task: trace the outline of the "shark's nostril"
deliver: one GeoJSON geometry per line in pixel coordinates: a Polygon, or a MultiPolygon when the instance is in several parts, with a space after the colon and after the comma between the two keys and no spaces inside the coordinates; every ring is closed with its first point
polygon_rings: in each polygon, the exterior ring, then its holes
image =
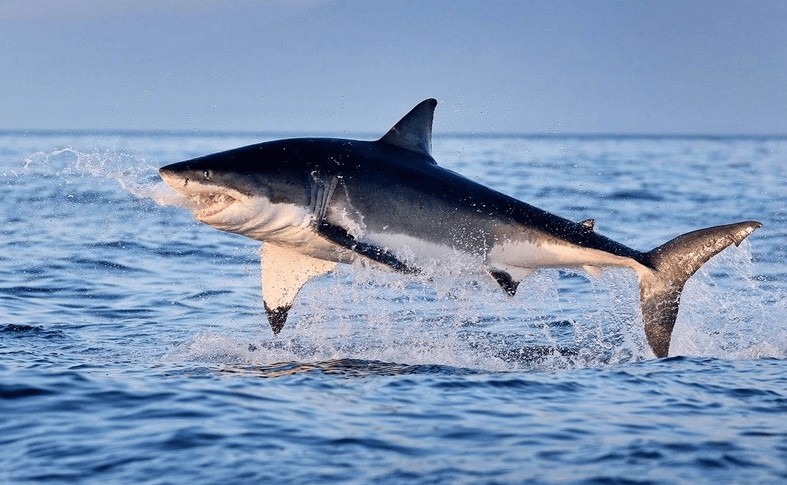
{"type": "Polygon", "coordinates": [[[189,181],[188,177],[185,177],[184,180],[184,186],[187,186],[189,181]]]}

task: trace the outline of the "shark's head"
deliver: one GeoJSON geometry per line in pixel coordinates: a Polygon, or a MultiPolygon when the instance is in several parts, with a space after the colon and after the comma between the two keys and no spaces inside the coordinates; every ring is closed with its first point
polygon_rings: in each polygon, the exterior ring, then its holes
{"type": "Polygon", "coordinates": [[[210,223],[225,219],[243,208],[243,201],[249,198],[250,192],[247,181],[241,181],[237,174],[219,169],[209,160],[196,160],[172,164],[159,169],[160,176],[165,183],[186,199],[186,205],[192,212],[195,218],[203,222],[210,223]]]}
{"type": "Polygon", "coordinates": [[[302,180],[302,172],[293,172],[271,157],[271,150],[263,145],[226,152],[168,165],[159,170],[162,180],[186,200],[185,206],[190,209],[197,220],[223,230],[252,236],[251,232],[262,230],[277,222],[270,218],[281,218],[281,207],[302,206],[308,202],[308,187],[302,180]]]}

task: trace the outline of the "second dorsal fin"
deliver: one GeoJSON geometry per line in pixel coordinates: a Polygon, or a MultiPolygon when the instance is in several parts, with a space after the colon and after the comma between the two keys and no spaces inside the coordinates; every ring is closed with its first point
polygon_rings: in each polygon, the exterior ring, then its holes
{"type": "Polygon", "coordinates": [[[593,231],[595,226],[595,220],[593,219],[587,219],[580,222],[579,223],[585,230],[589,231],[593,231]]]}
{"type": "Polygon", "coordinates": [[[431,98],[421,102],[416,106],[389,130],[379,141],[419,153],[426,155],[431,157],[432,124],[437,101],[431,98]]]}

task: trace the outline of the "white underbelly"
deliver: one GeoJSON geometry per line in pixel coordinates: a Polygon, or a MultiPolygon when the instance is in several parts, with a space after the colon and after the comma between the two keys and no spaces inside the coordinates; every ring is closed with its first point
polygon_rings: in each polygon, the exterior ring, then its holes
{"type": "Polygon", "coordinates": [[[502,268],[507,267],[513,267],[534,269],[539,268],[587,268],[592,267],[599,268],[613,266],[637,269],[640,265],[632,259],[619,256],[603,251],[565,243],[545,241],[540,244],[525,240],[517,240],[495,244],[491,249],[488,256],[491,265],[502,268]]]}
{"type": "Polygon", "coordinates": [[[329,261],[350,263],[357,258],[354,253],[331,242],[320,235],[316,230],[313,212],[306,207],[294,204],[272,203],[264,197],[255,197],[231,207],[212,218],[202,221],[219,229],[248,237],[259,241],[272,243],[279,246],[289,248],[302,254],[329,261]]]}
{"type": "Polygon", "coordinates": [[[505,270],[519,279],[535,269],[542,268],[556,268],[581,269],[595,275],[604,267],[623,267],[641,271],[643,267],[632,259],[614,255],[607,252],[565,243],[544,241],[540,244],[525,240],[510,241],[494,244],[485,254],[482,247],[478,252],[472,253],[448,245],[436,243],[404,234],[368,234],[365,240],[392,253],[401,260],[429,272],[448,272],[454,274],[472,274],[488,268],[505,270]]]}

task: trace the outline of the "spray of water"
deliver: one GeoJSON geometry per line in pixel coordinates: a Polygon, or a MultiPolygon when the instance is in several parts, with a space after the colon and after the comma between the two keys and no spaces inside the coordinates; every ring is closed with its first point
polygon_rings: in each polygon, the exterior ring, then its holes
{"type": "Polygon", "coordinates": [[[684,290],[681,308],[682,313],[673,336],[672,355],[710,356],[733,359],[784,358],[787,354],[787,323],[784,318],[785,312],[785,295],[774,294],[773,290],[766,290],[755,275],[750,242],[746,240],[740,247],[727,249],[707,264],[691,279],[684,290]]]}
{"type": "MultiPolygon", "coordinates": [[[[639,317],[635,277],[625,271],[609,271],[589,282],[573,277],[560,276],[557,271],[538,272],[524,281],[516,298],[509,299],[487,282],[445,277],[440,283],[350,266],[306,286],[293,314],[292,327],[276,339],[264,331],[253,337],[204,333],[172,350],[167,359],[248,365],[263,368],[283,362],[343,362],[347,359],[415,365],[435,365],[492,371],[537,370],[553,371],[590,367],[607,367],[651,358],[639,317]]],[[[748,246],[728,251],[694,279],[683,295],[683,307],[670,355],[705,356],[730,360],[787,356],[787,328],[778,321],[785,307],[767,303],[767,294],[756,284],[748,246]],[[728,272],[727,284],[718,284],[719,272],[728,272]]]]}
{"type": "Polygon", "coordinates": [[[67,183],[74,178],[92,177],[116,182],[121,189],[141,199],[148,199],[161,206],[186,206],[188,202],[164,184],[158,177],[157,168],[151,160],[127,153],[110,150],[96,150],[85,152],[69,147],[49,152],[37,152],[24,159],[24,173],[54,176],[67,183]]]}

